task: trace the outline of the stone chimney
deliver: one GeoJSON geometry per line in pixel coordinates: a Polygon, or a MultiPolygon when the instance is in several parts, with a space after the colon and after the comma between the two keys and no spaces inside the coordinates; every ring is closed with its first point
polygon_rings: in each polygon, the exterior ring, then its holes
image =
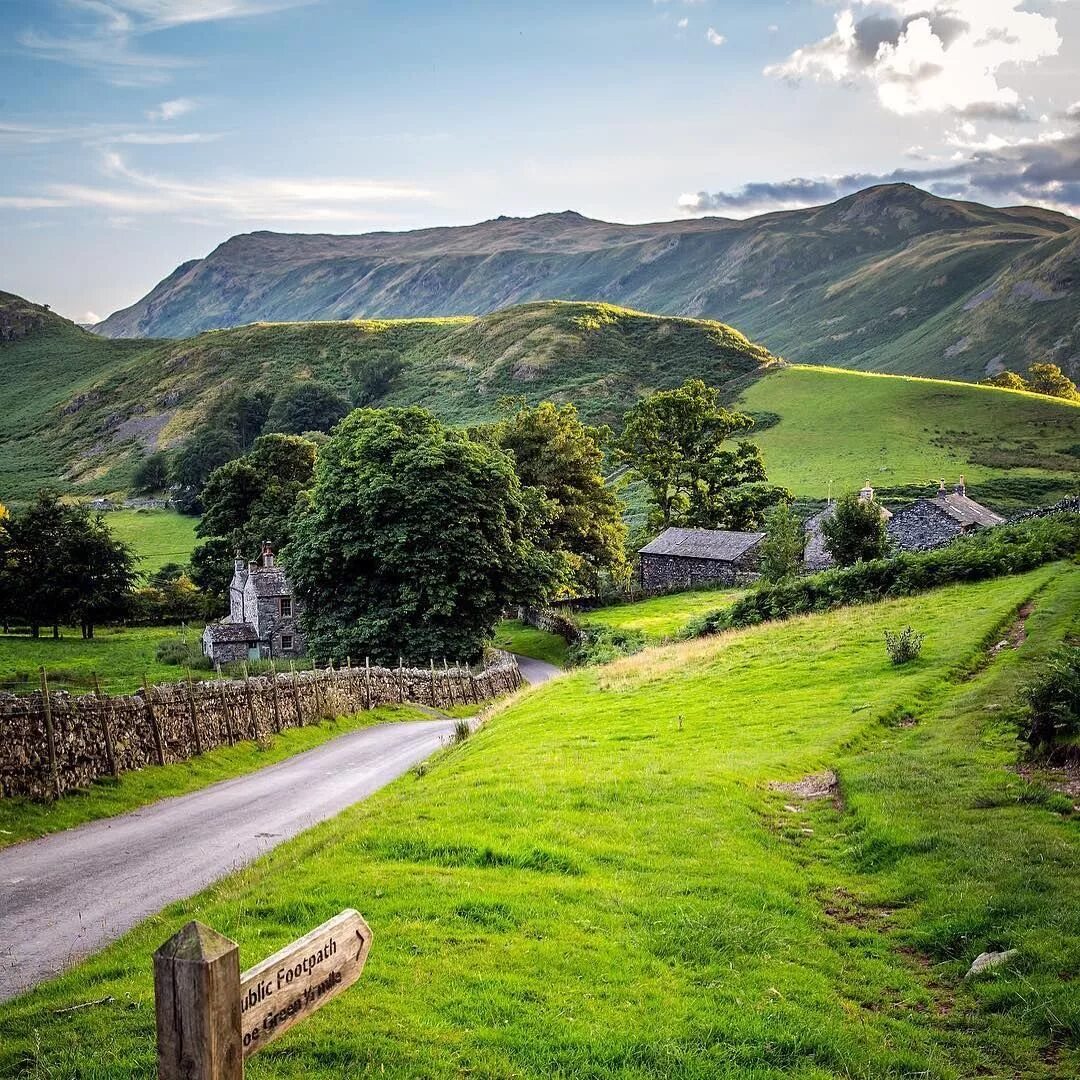
{"type": "Polygon", "coordinates": [[[274,567],[274,555],[270,541],[263,541],[261,556],[261,560],[263,568],[270,568],[274,567]]]}
{"type": "Polygon", "coordinates": [[[234,569],[236,573],[243,573],[247,568],[247,564],[239,551],[236,551],[234,559],[234,569]]]}
{"type": "Polygon", "coordinates": [[[859,494],[860,501],[866,502],[870,502],[874,501],[874,491],[869,478],[868,478],[859,494]]]}
{"type": "Polygon", "coordinates": [[[966,495],[966,488],[964,476],[961,474],[959,481],[955,486],[955,493],[962,496],[966,495]]]}
{"type": "Polygon", "coordinates": [[[947,492],[944,478],[941,478],[939,482],[938,495],[941,496],[946,494],[947,492]]]}

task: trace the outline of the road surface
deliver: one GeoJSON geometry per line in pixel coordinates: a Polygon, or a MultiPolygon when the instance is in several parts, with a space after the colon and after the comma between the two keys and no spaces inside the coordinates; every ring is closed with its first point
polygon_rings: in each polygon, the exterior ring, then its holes
{"type": "MultiPolygon", "coordinates": [[[[52,977],[112,941],[166,905],[192,895],[311,826],[332,817],[381,788],[436,751],[452,736],[455,720],[441,719],[377,725],[340,736],[318,747],[258,771],[124,814],[0,850],[0,1002],[52,977]]],[[[534,685],[561,673],[554,665],[518,656],[523,678],[534,685]]]]}

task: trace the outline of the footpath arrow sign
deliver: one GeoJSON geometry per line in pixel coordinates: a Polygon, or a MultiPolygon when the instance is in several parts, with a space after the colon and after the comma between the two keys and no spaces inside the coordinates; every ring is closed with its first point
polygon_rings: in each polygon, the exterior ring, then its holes
{"type": "Polygon", "coordinates": [[[360,914],[349,908],[240,975],[238,944],[197,921],[189,923],[158,949],[154,956],[155,994],[159,1080],[243,1080],[244,1060],[339,995],[359,978],[371,947],[372,933],[360,914]]]}

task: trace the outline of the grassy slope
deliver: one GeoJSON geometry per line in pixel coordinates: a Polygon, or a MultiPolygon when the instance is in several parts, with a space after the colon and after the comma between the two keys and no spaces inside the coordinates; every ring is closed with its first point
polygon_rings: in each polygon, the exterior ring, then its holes
{"type": "Polygon", "coordinates": [[[516,620],[505,620],[497,626],[494,643],[499,648],[505,649],[523,656],[545,661],[558,666],[565,666],[568,658],[568,644],[561,635],[543,631],[526,625],[516,620]]]}
{"type": "Polygon", "coordinates": [[[797,495],[825,498],[829,479],[834,480],[834,493],[857,489],[868,476],[878,488],[909,484],[935,484],[942,476],[951,484],[962,472],[972,484],[1010,477],[1053,477],[1075,486],[1080,469],[1080,405],[1020,392],[922,379],[862,374],[834,369],[791,367],[766,374],[743,393],[740,404],[753,411],[772,411],[782,416],[780,423],[753,436],[762,448],[770,480],[790,487],[797,495]]]}
{"type": "Polygon", "coordinates": [[[186,564],[197,541],[195,536],[196,518],[165,510],[128,510],[109,511],[104,521],[118,538],[130,544],[139,558],[138,569],[142,574],[151,574],[167,563],[186,564]]]}
{"type": "Polygon", "coordinates": [[[243,741],[232,747],[220,747],[190,761],[124,773],[116,780],[106,778],[95,783],[84,792],[68,795],[54,803],[41,803],[19,798],[0,799],[0,847],[130,811],[164,798],[182,795],[221,781],[246,774],[296,755],[352,730],[378,723],[425,718],[427,714],[406,706],[391,705],[347,717],[340,717],[303,727],[287,729],[262,743],[243,741]]]}
{"type": "Polygon", "coordinates": [[[718,588],[674,593],[632,603],[600,608],[580,614],[577,621],[583,625],[606,626],[621,630],[640,631],[651,644],[674,635],[696,616],[725,607],[741,595],[740,591],[718,588]]]}
{"type": "MultiPolygon", "coordinates": [[[[1080,1036],[1077,1002],[1060,975],[1080,964],[1076,824],[1016,795],[1020,782],[1004,769],[1015,753],[999,714],[984,711],[1012,693],[1022,659],[1067,631],[1080,599],[1080,571],[1051,566],[1027,575],[663,648],[558,680],[519,699],[478,736],[444,756],[421,778],[410,776],[191,901],[173,906],[73,973],[0,1010],[0,1071],[36,1078],[150,1076],[153,1066],[150,952],[186,920],[195,916],[238,939],[245,966],[347,905],[362,909],[375,930],[376,945],[361,984],[249,1063],[254,1078],[380,1076],[758,1077],[1046,1075],[1041,1050],[1049,1030],[1080,1036]],[[1042,589],[1030,640],[1017,655],[1001,655],[971,683],[958,682],[1020,602],[1042,589]],[[831,765],[839,768],[848,808],[844,814],[765,787],[831,765]],[[959,976],[981,948],[1018,941],[1025,950],[1016,970],[967,987],[959,976]],[[881,647],[881,629],[911,622],[928,632],[922,660],[892,670],[881,647]],[[836,910],[865,902],[898,906],[895,933],[885,914],[846,919],[836,910]],[[970,833],[959,827],[990,794],[994,807],[970,833]],[[106,1005],[57,1015],[57,1008],[108,996],[106,1005]],[[922,721],[910,730],[889,726],[904,711],[922,721]]],[[[1059,1076],[1079,1064],[1066,1049],[1059,1076]]]]}

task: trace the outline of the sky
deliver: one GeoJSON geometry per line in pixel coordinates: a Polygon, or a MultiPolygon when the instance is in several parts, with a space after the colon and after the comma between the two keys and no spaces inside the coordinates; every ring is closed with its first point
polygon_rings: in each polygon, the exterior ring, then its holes
{"type": "Polygon", "coordinates": [[[609,221],[640,222],[709,214],[735,217],[826,202],[874,183],[907,180],[940,194],[1002,205],[1033,203],[1080,215],[1080,0],[459,0],[0,0],[0,287],[90,323],[138,299],[182,262],[204,256],[233,234],[258,230],[350,233],[456,224],[569,209],[609,221]]]}

